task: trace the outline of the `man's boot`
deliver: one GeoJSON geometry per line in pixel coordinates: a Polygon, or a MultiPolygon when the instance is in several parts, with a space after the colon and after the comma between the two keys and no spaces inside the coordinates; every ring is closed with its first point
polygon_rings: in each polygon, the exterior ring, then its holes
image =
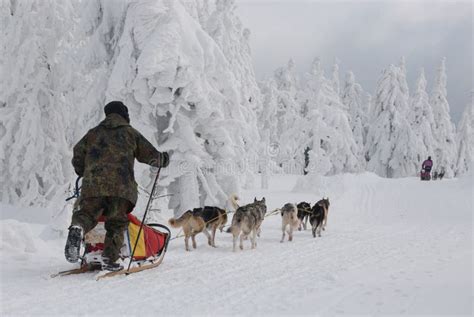
{"type": "Polygon", "coordinates": [[[120,260],[115,261],[111,261],[108,257],[103,256],[102,258],[103,262],[102,270],[113,271],[119,271],[124,269],[124,267],[121,262],[120,260]]]}
{"type": "Polygon", "coordinates": [[[82,227],[76,225],[69,227],[69,232],[66,243],[65,250],[65,257],[67,261],[71,263],[75,263],[79,260],[80,254],[80,249],[83,238],[83,231],[82,227]]]}

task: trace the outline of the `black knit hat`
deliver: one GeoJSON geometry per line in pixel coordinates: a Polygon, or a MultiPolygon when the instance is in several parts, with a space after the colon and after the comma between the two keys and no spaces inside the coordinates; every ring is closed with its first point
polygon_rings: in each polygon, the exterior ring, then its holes
{"type": "Polygon", "coordinates": [[[129,113],[128,114],[128,109],[122,102],[118,101],[112,101],[107,104],[104,108],[104,113],[105,111],[106,116],[112,113],[115,113],[120,115],[121,116],[129,122],[130,122],[129,113]]]}

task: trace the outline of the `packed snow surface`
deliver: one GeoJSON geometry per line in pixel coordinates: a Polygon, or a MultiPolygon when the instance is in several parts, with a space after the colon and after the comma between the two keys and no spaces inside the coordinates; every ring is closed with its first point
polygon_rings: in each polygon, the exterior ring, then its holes
{"type": "Polygon", "coordinates": [[[281,243],[281,220],[279,215],[267,217],[263,223],[261,236],[256,249],[250,250],[250,241],[244,241],[244,251],[232,252],[231,234],[218,233],[216,240],[218,248],[208,247],[203,234],[198,236],[198,249],[186,253],[183,238],[171,241],[165,260],[159,268],[131,275],[96,281],[94,273],[56,278],[50,278],[51,273],[72,268],[63,258],[64,239],[46,240],[47,222],[51,211],[34,209],[27,210],[1,204],[1,235],[0,252],[1,278],[1,315],[110,315],[121,314],[144,315],[291,315],[296,314],[325,315],[354,314],[387,315],[455,315],[473,315],[472,273],[473,176],[459,179],[423,182],[415,178],[384,179],[371,174],[359,174],[318,178],[287,175],[272,176],[268,190],[247,190],[240,196],[242,205],[265,195],[269,211],[281,206],[285,203],[305,201],[313,203],[327,195],[330,200],[328,227],[321,238],[313,238],[309,230],[296,232],[293,241],[281,243]],[[27,211],[32,213],[30,222],[25,215],[27,211]]]}

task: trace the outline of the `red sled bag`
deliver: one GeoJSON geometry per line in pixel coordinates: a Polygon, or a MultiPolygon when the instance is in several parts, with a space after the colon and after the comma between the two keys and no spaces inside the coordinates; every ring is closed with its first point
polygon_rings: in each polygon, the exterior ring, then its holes
{"type": "Polygon", "coordinates": [[[141,224],[141,222],[134,216],[128,213],[129,225],[125,233],[125,246],[122,250],[122,256],[129,257],[134,247],[138,236],[138,241],[133,260],[140,260],[149,258],[159,256],[166,246],[171,234],[167,227],[159,224],[144,224],[139,238],[138,234],[141,224]],[[161,232],[156,228],[166,229],[168,233],[161,232]]]}
{"type": "MultiPolygon", "coordinates": [[[[165,251],[171,235],[170,231],[166,226],[159,224],[144,224],[138,241],[133,260],[143,260],[160,256],[165,251]]],[[[106,231],[104,225],[105,217],[100,217],[98,223],[95,228],[85,235],[85,258],[87,263],[97,262],[101,262],[101,254],[104,248],[104,243],[106,231]]],[[[124,258],[130,257],[136,242],[141,223],[134,215],[128,213],[129,226],[124,232],[124,244],[121,250],[121,257],[124,258]]]]}

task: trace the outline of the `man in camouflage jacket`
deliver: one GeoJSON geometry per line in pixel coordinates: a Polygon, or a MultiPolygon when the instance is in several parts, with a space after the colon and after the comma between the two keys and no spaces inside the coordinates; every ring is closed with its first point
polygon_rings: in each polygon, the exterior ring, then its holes
{"type": "Polygon", "coordinates": [[[131,212],[137,201],[137,184],[134,178],[134,165],[135,157],[139,162],[158,167],[166,167],[170,161],[167,152],[161,153],[143,136],[129,124],[128,108],[120,102],[115,101],[106,105],[104,109],[106,117],[98,126],[88,131],[86,135],[74,146],[72,163],[77,174],[83,177],[80,201],[80,209],[73,215],[65,250],[66,259],[73,263],[78,261],[81,241],[83,236],[97,225],[98,219],[101,215],[105,215],[105,222],[106,236],[104,244],[103,259],[108,269],[120,269],[119,265],[115,263],[119,257],[120,250],[123,244],[123,233],[128,225],[127,213],[131,212]]]}

